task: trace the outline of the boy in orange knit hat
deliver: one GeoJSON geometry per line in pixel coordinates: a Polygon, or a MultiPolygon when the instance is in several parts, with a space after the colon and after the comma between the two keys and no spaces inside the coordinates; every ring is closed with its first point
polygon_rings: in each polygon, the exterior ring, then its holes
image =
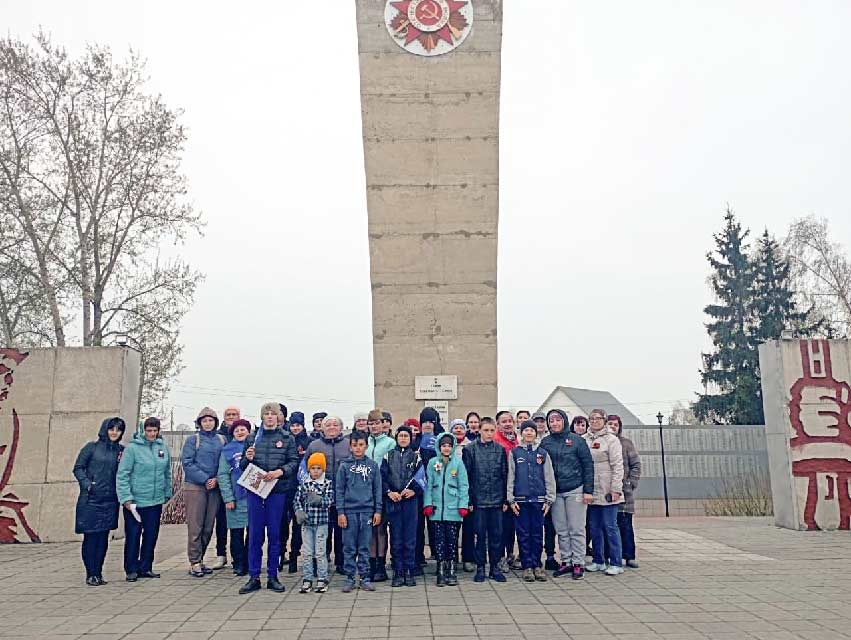
{"type": "Polygon", "coordinates": [[[303,581],[299,593],[308,593],[312,590],[314,577],[316,578],[316,593],[323,593],[327,591],[328,583],[328,564],[325,551],[328,532],[329,508],[333,504],[334,494],[331,481],[325,477],[326,465],[325,456],[320,452],[316,452],[308,457],[307,466],[309,476],[301,482],[295,495],[293,506],[296,520],[302,527],[302,548],[301,552],[303,581]]]}

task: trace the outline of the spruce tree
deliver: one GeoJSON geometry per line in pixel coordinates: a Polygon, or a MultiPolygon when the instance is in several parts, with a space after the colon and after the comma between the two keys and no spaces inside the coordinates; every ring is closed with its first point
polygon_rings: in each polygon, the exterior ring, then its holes
{"type": "Polygon", "coordinates": [[[809,336],[823,328],[823,321],[811,319],[812,311],[799,311],[795,299],[795,294],[790,285],[790,264],[777,242],[765,230],[758,242],[753,261],[755,274],[755,296],[753,302],[753,313],[754,319],[753,338],[755,345],[771,340],[779,339],[784,330],[790,330],[795,337],[809,336]]]}
{"type": "Polygon", "coordinates": [[[743,230],[729,206],[725,215],[725,228],[714,236],[716,251],[706,254],[713,271],[710,281],[717,303],[705,306],[704,311],[712,319],[705,326],[712,339],[714,351],[702,354],[703,368],[700,373],[706,392],[700,395],[692,410],[702,422],[721,424],[763,424],[763,416],[757,355],[752,330],[756,280],[756,270],[748,254],[748,230],[743,230]]]}

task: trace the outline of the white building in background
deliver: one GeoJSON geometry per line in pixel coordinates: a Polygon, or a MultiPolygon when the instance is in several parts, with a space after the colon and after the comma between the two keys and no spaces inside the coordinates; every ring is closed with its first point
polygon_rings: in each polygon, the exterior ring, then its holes
{"type": "Polygon", "coordinates": [[[557,386],[537,410],[545,413],[551,409],[562,409],[567,413],[570,419],[578,415],[587,417],[589,412],[594,409],[601,409],[608,414],[616,414],[621,418],[624,425],[643,425],[642,421],[608,391],[604,391],[557,386]]]}

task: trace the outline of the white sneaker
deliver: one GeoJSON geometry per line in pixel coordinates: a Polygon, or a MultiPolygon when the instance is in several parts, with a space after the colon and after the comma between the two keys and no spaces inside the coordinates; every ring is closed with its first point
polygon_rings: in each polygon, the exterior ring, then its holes
{"type": "Polygon", "coordinates": [[[604,571],[607,567],[603,564],[597,564],[592,562],[592,563],[586,565],[585,570],[587,572],[591,572],[604,571]]]}
{"type": "Polygon", "coordinates": [[[214,570],[218,570],[224,568],[227,564],[227,560],[226,556],[217,556],[216,561],[211,567],[214,570]]]}
{"type": "Polygon", "coordinates": [[[605,575],[613,576],[622,574],[624,571],[623,567],[617,566],[610,566],[604,571],[605,575]]]}

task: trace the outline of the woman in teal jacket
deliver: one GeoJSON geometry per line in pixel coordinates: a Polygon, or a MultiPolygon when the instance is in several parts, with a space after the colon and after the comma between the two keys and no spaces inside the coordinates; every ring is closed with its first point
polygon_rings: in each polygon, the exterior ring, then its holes
{"type": "Polygon", "coordinates": [[[434,523],[434,552],[437,558],[437,586],[457,586],[456,568],[458,527],[469,511],[469,484],[465,466],[460,458],[455,454],[456,440],[452,433],[443,433],[437,438],[436,449],[440,454],[428,461],[426,469],[426,486],[424,492],[424,514],[434,523]]]}
{"type": "Polygon", "coordinates": [[[240,468],[245,442],[249,435],[251,427],[250,422],[244,419],[238,419],[231,425],[232,440],[223,447],[220,458],[217,479],[226,511],[227,528],[230,534],[230,548],[233,565],[233,574],[244,577],[248,572],[246,548],[246,535],[248,524],[247,490],[237,483],[243,472],[240,468]]]}
{"type": "Polygon", "coordinates": [[[162,507],[172,496],[172,478],[169,449],[160,436],[160,419],[153,417],[145,419],[142,432],[137,432],[124,451],[118,467],[116,485],[118,498],[123,507],[125,530],[124,565],[127,582],[136,582],[138,578],[160,578],[159,574],[153,572],[154,552],[159,532],[162,507]]]}

